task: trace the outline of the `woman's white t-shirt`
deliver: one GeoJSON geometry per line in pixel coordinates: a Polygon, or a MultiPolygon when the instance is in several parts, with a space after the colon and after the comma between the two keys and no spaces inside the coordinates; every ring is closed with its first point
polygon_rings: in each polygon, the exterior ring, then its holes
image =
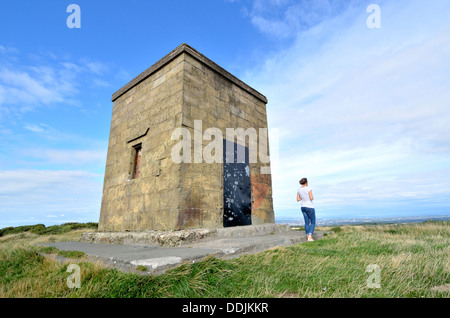
{"type": "Polygon", "coordinates": [[[311,187],[307,186],[308,187],[299,187],[298,189],[298,193],[301,199],[301,206],[303,207],[314,208],[313,202],[310,200],[309,193],[312,190],[311,187]]]}

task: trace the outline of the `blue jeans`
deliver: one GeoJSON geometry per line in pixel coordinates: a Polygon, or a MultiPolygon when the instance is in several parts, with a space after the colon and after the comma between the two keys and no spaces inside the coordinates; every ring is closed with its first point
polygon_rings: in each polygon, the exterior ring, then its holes
{"type": "Polygon", "coordinates": [[[315,228],[316,219],[315,214],[315,208],[301,207],[301,210],[303,214],[305,222],[305,229],[306,235],[313,235],[315,228]]]}

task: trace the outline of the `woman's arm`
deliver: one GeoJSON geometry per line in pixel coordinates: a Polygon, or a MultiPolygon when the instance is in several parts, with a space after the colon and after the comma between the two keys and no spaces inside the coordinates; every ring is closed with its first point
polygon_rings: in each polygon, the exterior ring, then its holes
{"type": "Polygon", "coordinates": [[[301,201],[301,199],[299,193],[297,193],[297,202],[301,201]]]}
{"type": "Polygon", "coordinates": [[[313,190],[309,191],[309,196],[311,201],[315,200],[314,199],[312,192],[312,191],[313,190]]]}

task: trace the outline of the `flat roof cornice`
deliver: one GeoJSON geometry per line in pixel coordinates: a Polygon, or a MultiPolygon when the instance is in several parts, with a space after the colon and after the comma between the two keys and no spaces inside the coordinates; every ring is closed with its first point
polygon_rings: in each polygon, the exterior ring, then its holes
{"type": "Polygon", "coordinates": [[[186,53],[193,57],[216,72],[223,76],[246,91],[267,104],[267,98],[263,95],[236,77],[221,67],[187,44],[184,43],[179,46],[132,80],[112,95],[112,100],[113,102],[128,91],[167,64],[181,54],[186,53]]]}

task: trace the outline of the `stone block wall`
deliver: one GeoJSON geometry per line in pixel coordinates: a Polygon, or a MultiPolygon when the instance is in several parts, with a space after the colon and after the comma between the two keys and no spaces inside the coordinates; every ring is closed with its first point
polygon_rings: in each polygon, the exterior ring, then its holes
{"type": "MultiPolygon", "coordinates": [[[[171,138],[173,130],[180,127],[188,129],[192,137],[207,135],[203,133],[210,127],[219,128],[226,138],[226,128],[267,128],[266,106],[267,100],[260,94],[184,43],[113,95],[113,108],[99,227],[100,231],[175,230],[191,228],[223,228],[223,165],[219,163],[194,163],[195,144],[192,139],[191,163],[175,163],[171,157],[172,148],[178,141],[171,138]],[[133,178],[134,148],[141,144],[142,152],[139,178],[133,178]],[[195,120],[201,120],[201,130],[195,124],[195,120]]],[[[261,174],[261,166],[268,166],[258,161],[250,164],[250,172],[252,192],[252,224],[274,223],[270,174],[261,174]]],[[[202,149],[212,141],[201,138],[202,149]]]]}

